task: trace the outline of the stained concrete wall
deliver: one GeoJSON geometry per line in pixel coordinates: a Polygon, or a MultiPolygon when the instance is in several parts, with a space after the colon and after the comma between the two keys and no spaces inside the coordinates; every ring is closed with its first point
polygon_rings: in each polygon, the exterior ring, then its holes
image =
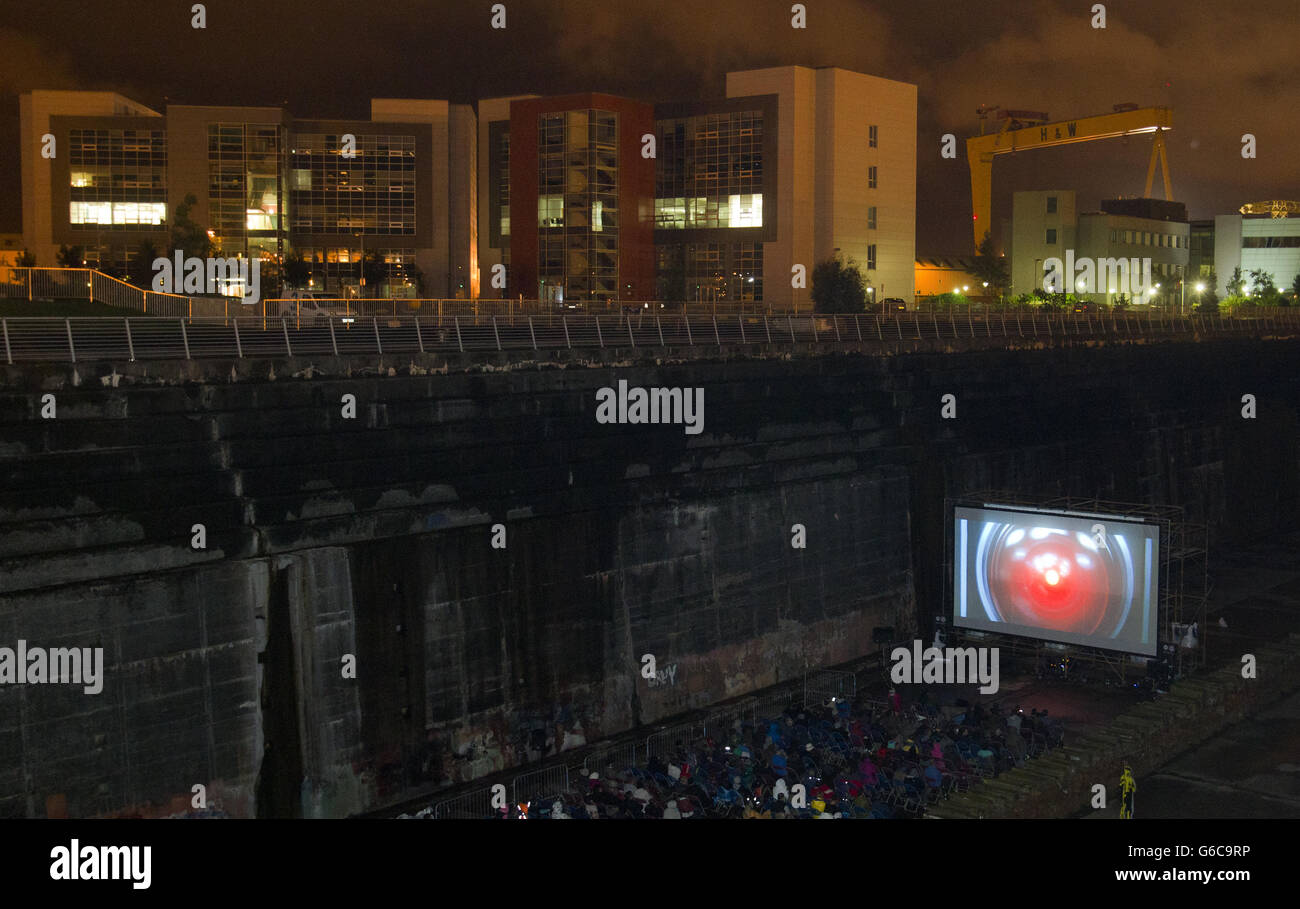
{"type": "Polygon", "coordinates": [[[451,375],[327,376],[232,382],[221,364],[206,382],[175,386],[138,371],[113,388],[60,368],[10,369],[0,395],[5,491],[0,498],[0,645],[104,641],[109,669],[103,695],[85,696],[57,686],[0,686],[0,753],[0,806],[10,815],[174,812],[199,781],[233,814],[336,816],[385,803],[418,786],[517,764],[528,747],[615,733],[868,652],[873,626],[920,627],[941,601],[945,496],[987,487],[1184,505],[1228,543],[1295,526],[1297,514],[1296,341],[864,357],[854,355],[498,371],[451,375]],[[596,390],[625,378],[634,385],[703,386],[706,431],[690,437],[678,426],[603,426],[594,421],[596,390]],[[642,653],[653,653],[664,678],[652,686],[638,675],[642,653]],[[210,523],[208,550],[190,548],[192,522],[210,523]],[[40,419],[40,394],[57,393],[58,418],[40,419]],[[1241,393],[1258,395],[1258,419],[1241,419],[1241,393]],[[958,419],[940,420],[939,397],[957,395],[958,419]],[[343,419],[340,397],[357,395],[357,419],[343,419]],[[790,547],[793,524],[805,525],[807,549],[790,547]],[[506,548],[491,547],[495,523],[506,526],[506,548]],[[356,678],[344,675],[344,656],[355,656],[356,678]]]}

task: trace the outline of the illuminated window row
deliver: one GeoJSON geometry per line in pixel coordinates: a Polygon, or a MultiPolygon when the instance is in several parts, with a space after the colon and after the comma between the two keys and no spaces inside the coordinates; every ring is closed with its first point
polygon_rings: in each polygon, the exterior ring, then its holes
{"type": "Polygon", "coordinates": [[[110,202],[81,202],[75,201],[70,203],[70,220],[73,225],[154,226],[163,224],[166,219],[166,203],[110,202]]]}
{"type": "Polygon", "coordinates": [[[660,198],[655,199],[655,223],[657,228],[672,229],[716,228],[753,228],[762,226],[762,193],[749,194],[733,194],[724,197],[660,198]]]}

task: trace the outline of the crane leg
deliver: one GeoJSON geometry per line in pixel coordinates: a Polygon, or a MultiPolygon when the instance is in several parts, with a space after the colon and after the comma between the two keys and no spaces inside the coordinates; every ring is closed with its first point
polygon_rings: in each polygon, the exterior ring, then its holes
{"type": "Polygon", "coordinates": [[[1166,147],[1163,137],[1163,130],[1158,130],[1155,135],[1144,191],[1144,198],[1151,198],[1155,170],[1158,162],[1160,166],[1163,180],[1163,187],[1166,201],[1172,200],[1172,191],[1166,152],[1166,147]]]}

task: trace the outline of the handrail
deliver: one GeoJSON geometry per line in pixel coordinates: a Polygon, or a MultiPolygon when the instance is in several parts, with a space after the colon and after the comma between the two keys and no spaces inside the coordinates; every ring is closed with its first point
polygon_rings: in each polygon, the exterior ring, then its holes
{"type": "Polygon", "coordinates": [[[1018,315],[1012,332],[1004,316],[941,320],[925,314],[812,316],[787,314],[773,326],[768,316],[752,315],[720,320],[710,314],[658,315],[652,320],[624,318],[614,329],[597,314],[536,314],[516,320],[448,313],[447,317],[286,315],[273,318],[131,317],[69,317],[8,316],[0,319],[5,362],[79,362],[400,355],[528,352],[579,348],[676,349],[696,348],[701,351],[771,348],[893,350],[957,340],[972,346],[1064,345],[1104,339],[1118,343],[1215,337],[1300,335],[1300,311],[1283,310],[1267,318],[1167,319],[1142,316],[1096,321],[1086,314],[1018,315]],[[715,341],[706,345],[696,344],[700,331],[715,341]]]}
{"type": "Polygon", "coordinates": [[[18,299],[30,302],[53,300],[79,300],[144,313],[175,317],[196,315],[195,308],[199,309],[198,315],[218,315],[227,316],[227,303],[220,300],[191,298],[183,295],[144,290],[118,278],[90,268],[33,267],[0,267],[0,299],[18,299]]]}

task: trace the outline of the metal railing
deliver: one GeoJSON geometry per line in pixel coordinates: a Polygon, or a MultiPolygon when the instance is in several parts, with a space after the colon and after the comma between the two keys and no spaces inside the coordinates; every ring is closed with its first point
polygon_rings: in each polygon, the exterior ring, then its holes
{"type": "Polygon", "coordinates": [[[588,775],[593,771],[601,771],[611,765],[620,771],[636,765],[638,758],[638,750],[636,741],[629,741],[597,748],[585,757],[581,769],[584,775],[588,775]]]}
{"type": "Polygon", "coordinates": [[[852,672],[829,670],[819,670],[805,675],[804,688],[804,705],[819,705],[833,698],[852,701],[856,697],[857,685],[856,675],[852,672]]]}
{"type": "Polygon", "coordinates": [[[649,761],[652,756],[657,755],[664,759],[669,759],[678,742],[688,747],[704,739],[706,735],[704,725],[698,721],[677,724],[661,728],[647,736],[645,743],[645,760],[649,761]]]}
{"type": "MultiPolygon", "coordinates": [[[[355,298],[268,298],[250,307],[250,315],[269,318],[290,317],[324,313],[336,316],[417,316],[441,319],[456,316],[466,318],[495,316],[510,319],[531,316],[560,316],[654,314],[663,316],[690,313],[698,315],[770,315],[785,310],[774,310],[765,303],[750,301],[690,302],[639,301],[633,300],[563,304],[540,300],[504,299],[414,298],[359,299],[355,298]]],[[[808,315],[808,307],[805,303],[802,315],[808,315]]]]}
{"type": "Polygon", "coordinates": [[[0,319],[5,362],[137,360],[401,355],[578,349],[694,348],[709,349],[756,345],[803,345],[877,348],[924,341],[967,340],[993,346],[1010,342],[1062,343],[1077,340],[1114,340],[1217,336],[1255,336],[1300,333],[1300,312],[1283,311],[1270,316],[1236,319],[1219,316],[1110,315],[1072,314],[929,316],[922,314],[831,316],[590,315],[425,317],[405,316],[308,316],[274,319],[125,317],[87,318],[7,317],[0,319]]]}
{"type": "Polygon", "coordinates": [[[432,803],[432,817],[438,819],[481,819],[493,817],[493,813],[491,789],[485,785],[481,785],[457,796],[432,803]]]}
{"type": "Polygon", "coordinates": [[[518,775],[514,779],[511,787],[513,803],[517,805],[526,802],[537,802],[554,799],[567,791],[569,787],[569,776],[567,766],[560,765],[541,769],[518,775]]]}
{"type": "Polygon", "coordinates": [[[230,304],[239,305],[238,299],[222,300],[198,298],[142,290],[126,282],[93,269],[77,268],[10,267],[0,270],[0,298],[35,301],[84,301],[162,317],[231,316],[238,313],[230,311],[230,304]]]}

